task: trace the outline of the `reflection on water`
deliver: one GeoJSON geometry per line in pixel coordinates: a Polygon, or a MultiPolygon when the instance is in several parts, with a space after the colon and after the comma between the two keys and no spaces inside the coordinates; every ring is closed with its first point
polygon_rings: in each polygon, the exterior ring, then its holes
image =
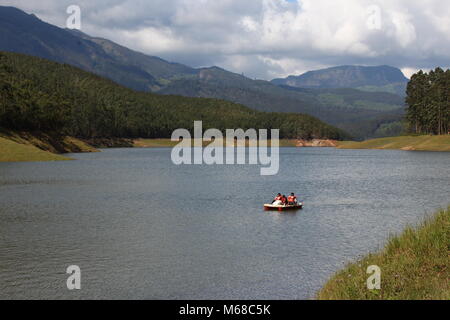
{"type": "Polygon", "coordinates": [[[389,234],[401,231],[407,224],[418,223],[429,212],[450,202],[450,157],[448,153],[430,153],[370,150],[301,149],[282,149],[280,175],[273,177],[261,177],[257,166],[175,166],[170,162],[170,149],[110,149],[98,154],[76,154],[77,161],[42,163],[0,163],[0,298],[32,298],[193,299],[310,299],[329,276],[348,262],[383,245],[389,234]],[[263,212],[262,206],[278,192],[297,192],[306,203],[305,210],[295,213],[263,212]],[[67,291],[65,270],[70,265],[80,265],[82,272],[82,291],[73,292],[67,291]]]}

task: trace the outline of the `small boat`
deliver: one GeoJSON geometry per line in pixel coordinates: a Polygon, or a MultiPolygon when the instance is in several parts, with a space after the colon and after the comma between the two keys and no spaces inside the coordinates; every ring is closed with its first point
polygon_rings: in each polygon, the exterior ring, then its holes
{"type": "Polygon", "coordinates": [[[264,205],[264,209],[267,211],[282,211],[295,210],[299,210],[303,209],[303,202],[299,202],[298,204],[294,205],[280,205],[266,204],[264,205]]]}

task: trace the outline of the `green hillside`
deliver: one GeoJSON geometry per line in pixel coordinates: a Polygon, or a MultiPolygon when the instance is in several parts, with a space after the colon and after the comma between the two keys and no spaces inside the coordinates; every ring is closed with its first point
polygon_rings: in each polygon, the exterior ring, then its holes
{"type": "Polygon", "coordinates": [[[327,138],[340,140],[348,136],[342,131],[324,123],[308,115],[258,112],[243,106],[222,100],[191,98],[176,96],[166,96],[134,91],[76,68],[25,55],[2,52],[0,56],[0,127],[21,131],[31,131],[58,132],[66,135],[84,138],[115,137],[169,138],[174,130],[178,128],[193,129],[194,120],[203,120],[205,129],[216,128],[223,130],[230,128],[280,129],[281,138],[327,138]]]}
{"type": "Polygon", "coordinates": [[[400,83],[394,83],[380,86],[368,85],[357,87],[355,88],[362,91],[371,92],[383,92],[395,94],[403,98],[406,94],[406,84],[403,82],[400,83]]]}

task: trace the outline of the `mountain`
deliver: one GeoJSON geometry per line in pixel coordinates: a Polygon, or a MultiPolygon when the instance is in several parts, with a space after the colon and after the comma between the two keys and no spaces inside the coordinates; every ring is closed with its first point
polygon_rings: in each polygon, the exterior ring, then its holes
{"type": "Polygon", "coordinates": [[[109,79],[119,84],[138,91],[148,91],[168,95],[179,95],[191,97],[217,98],[244,105],[259,111],[274,112],[303,113],[311,115],[351,133],[354,137],[361,139],[376,136],[380,128],[401,121],[403,114],[403,98],[393,94],[376,92],[367,92],[354,89],[350,91],[321,88],[302,89],[260,80],[253,80],[217,67],[196,69],[181,64],[169,62],[160,58],[143,54],[129,49],[106,39],[89,36],[79,31],[62,29],[44,22],[34,16],[12,7],[0,7],[0,50],[26,54],[68,64],[109,79]]]}
{"type": "Polygon", "coordinates": [[[331,68],[308,72],[299,76],[292,76],[282,79],[273,79],[272,83],[278,85],[290,86],[300,88],[355,88],[370,91],[376,91],[396,93],[404,96],[408,80],[399,69],[388,66],[375,66],[371,67],[359,66],[339,66],[331,68]]]}
{"type": "Polygon", "coordinates": [[[397,95],[389,93],[371,92],[365,92],[355,89],[303,89],[285,86],[284,87],[276,86],[266,81],[251,80],[241,75],[232,73],[216,67],[202,69],[197,78],[174,80],[158,92],[164,94],[171,94],[194,97],[213,97],[226,100],[245,105],[256,110],[269,112],[273,111],[289,113],[299,112],[309,114],[348,132],[358,139],[383,136],[384,130],[380,131],[383,127],[395,125],[398,130],[393,134],[400,133],[402,129],[399,123],[402,119],[404,114],[404,99],[397,95]]]}
{"type": "Polygon", "coordinates": [[[104,39],[90,37],[80,32],[62,29],[42,21],[36,17],[13,7],[0,7],[0,50],[31,55],[62,63],[66,63],[111,79],[132,89],[143,91],[148,91],[158,86],[157,78],[164,74],[170,77],[180,73],[185,74],[195,73],[194,69],[178,64],[174,64],[155,57],[146,56],[123,47],[104,39]]]}
{"type": "Polygon", "coordinates": [[[0,127],[17,131],[57,133],[88,139],[109,137],[130,138],[170,138],[173,131],[179,128],[192,129],[195,120],[202,120],[204,129],[216,128],[224,132],[228,128],[280,129],[280,138],[301,139],[319,138],[340,140],[349,137],[346,133],[320,121],[312,116],[300,114],[270,113],[258,112],[241,105],[222,100],[193,98],[160,95],[148,92],[139,92],[126,88],[108,80],[65,64],[56,63],[40,58],[9,52],[0,52],[0,127]]]}
{"type": "Polygon", "coordinates": [[[178,63],[169,62],[158,57],[146,55],[142,53],[134,51],[106,39],[96,37],[92,37],[76,30],[66,30],[73,34],[100,47],[103,52],[112,60],[122,65],[134,68],[139,69],[151,75],[156,82],[152,83],[149,89],[152,91],[156,91],[162,87],[169,81],[182,77],[192,77],[198,75],[198,70],[178,63]]]}

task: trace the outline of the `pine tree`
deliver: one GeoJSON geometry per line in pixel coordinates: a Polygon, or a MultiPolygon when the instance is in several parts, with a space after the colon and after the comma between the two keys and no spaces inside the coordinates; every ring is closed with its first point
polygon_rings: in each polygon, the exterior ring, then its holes
{"type": "Polygon", "coordinates": [[[440,135],[449,133],[450,111],[450,70],[445,71],[439,67],[425,74],[422,70],[412,76],[407,88],[407,99],[406,97],[407,111],[406,120],[408,121],[411,131],[417,134],[435,134],[440,135]]]}

